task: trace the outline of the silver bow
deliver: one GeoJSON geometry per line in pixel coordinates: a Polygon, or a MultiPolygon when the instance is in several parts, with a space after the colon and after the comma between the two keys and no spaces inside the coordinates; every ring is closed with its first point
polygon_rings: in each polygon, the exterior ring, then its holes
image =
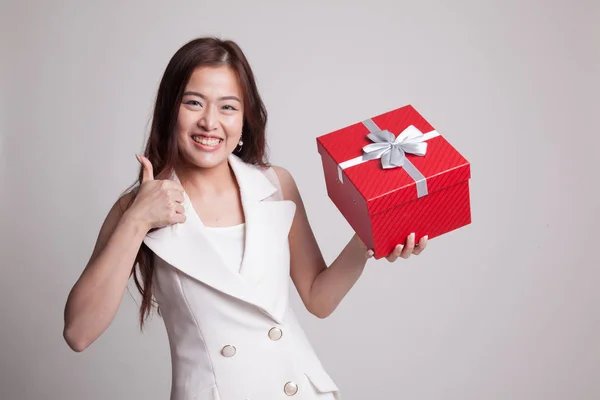
{"type": "Polygon", "coordinates": [[[412,124],[403,131],[396,138],[393,133],[386,130],[378,130],[372,132],[366,136],[375,143],[363,146],[364,153],[362,157],[364,161],[382,158],[381,159],[382,168],[386,169],[398,167],[402,167],[406,159],[406,153],[422,156],[426,154],[427,144],[424,140],[425,138],[422,132],[412,124]]]}

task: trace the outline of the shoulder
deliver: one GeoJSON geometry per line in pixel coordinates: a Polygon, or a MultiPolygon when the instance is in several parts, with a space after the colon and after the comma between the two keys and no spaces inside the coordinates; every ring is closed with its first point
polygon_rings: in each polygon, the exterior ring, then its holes
{"type": "Polygon", "coordinates": [[[118,198],[113,204],[106,217],[104,224],[108,226],[112,230],[116,226],[118,222],[125,213],[131,206],[137,194],[137,188],[127,191],[118,198]]]}
{"type": "Polygon", "coordinates": [[[271,167],[275,173],[279,181],[280,185],[282,189],[284,199],[289,200],[295,200],[299,197],[298,188],[294,179],[291,173],[286,169],[280,166],[275,165],[271,165],[271,167]]]}
{"type": "Polygon", "coordinates": [[[136,186],[127,190],[123,193],[121,195],[116,201],[113,206],[114,209],[122,213],[124,213],[131,205],[135,199],[139,188],[138,184],[136,186]]]}
{"type": "Polygon", "coordinates": [[[114,228],[120,219],[131,206],[135,199],[138,191],[139,187],[129,189],[120,195],[110,208],[103,224],[114,228]]]}
{"type": "Polygon", "coordinates": [[[275,165],[271,165],[271,167],[275,173],[276,173],[277,177],[282,185],[291,185],[291,184],[295,185],[294,179],[291,173],[286,169],[280,166],[275,165]]]}
{"type": "Polygon", "coordinates": [[[108,241],[112,233],[116,228],[124,214],[133,202],[137,193],[137,188],[126,191],[113,204],[105,218],[101,226],[91,257],[91,259],[95,258],[104,247],[108,241]]]}

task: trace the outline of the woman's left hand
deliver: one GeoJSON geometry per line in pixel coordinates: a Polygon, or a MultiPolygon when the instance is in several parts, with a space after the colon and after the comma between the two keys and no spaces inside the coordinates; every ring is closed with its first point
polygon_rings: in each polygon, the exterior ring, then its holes
{"type": "MultiPolygon", "coordinates": [[[[407,238],[405,244],[398,244],[390,254],[386,258],[390,262],[394,262],[400,257],[406,259],[413,255],[418,255],[425,250],[428,240],[428,236],[423,236],[420,240],[418,244],[415,244],[415,234],[411,233],[407,238]]],[[[367,258],[373,257],[373,251],[368,249],[367,254],[367,258]]]]}
{"type": "Polygon", "coordinates": [[[420,240],[418,244],[415,244],[415,234],[411,233],[407,238],[404,245],[398,244],[390,254],[385,258],[390,262],[394,262],[400,257],[406,259],[413,255],[418,255],[425,250],[427,244],[428,236],[423,236],[420,240]]]}
{"type": "MultiPolygon", "coordinates": [[[[413,255],[418,255],[424,251],[427,245],[428,239],[427,234],[420,239],[419,243],[415,244],[415,234],[411,233],[407,238],[405,244],[398,244],[386,258],[390,262],[396,261],[400,257],[406,259],[413,255]]],[[[356,234],[354,239],[355,239],[359,242],[361,247],[364,249],[366,259],[374,257],[374,251],[368,248],[356,234]]]]}

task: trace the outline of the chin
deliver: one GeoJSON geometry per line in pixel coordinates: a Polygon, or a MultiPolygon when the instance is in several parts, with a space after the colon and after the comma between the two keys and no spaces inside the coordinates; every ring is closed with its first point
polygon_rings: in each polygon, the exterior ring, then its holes
{"type": "Polygon", "coordinates": [[[219,152],[219,154],[189,154],[185,157],[189,163],[195,166],[208,169],[216,167],[222,164],[227,162],[229,157],[230,153],[224,152],[219,152]]]}

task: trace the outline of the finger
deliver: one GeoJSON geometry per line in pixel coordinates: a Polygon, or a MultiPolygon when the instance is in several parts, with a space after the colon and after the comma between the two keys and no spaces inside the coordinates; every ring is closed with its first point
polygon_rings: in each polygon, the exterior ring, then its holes
{"type": "Polygon", "coordinates": [[[175,212],[179,214],[185,214],[185,208],[180,204],[178,202],[175,208],[175,212]]]}
{"type": "Polygon", "coordinates": [[[406,244],[400,255],[400,257],[405,258],[405,259],[409,258],[412,253],[414,249],[415,240],[415,236],[414,232],[407,237],[406,244]]]}
{"type": "Polygon", "coordinates": [[[170,190],[169,193],[170,198],[175,202],[178,203],[183,203],[184,201],[184,197],[183,193],[177,190],[170,190]]]}
{"type": "Polygon", "coordinates": [[[181,185],[180,183],[167,179],[163,181],[162,180],[163,187],[166,189],[179,192],[183,194],[184,193],[184,189],[181,185]]]}
{"type": "Polygon", "coordinates": [[[175,224],[179,223],[183,223],[185,222],[187,218],[186,218],[185,214],[181,213],[176,213],[172,218],[172,223],[175,224]]]}
{"type": "Polygon", "coordinates": [[[400,255],[402,251],[404,246],[400,244],[394,248],[394,249],[386,258],[389,262],[393,262],[397,260],[400,255]]]}
{"type": "Polygon", "coordinates": [[[426,247],[428,239],[428,238],[427,234],[420,239],[418,246],[417,248],[416,246],[412,254],[419,255],[426,247]]]}
{"type": "Polygon", "coordinates": [[[143,170],[142,183],[147,181],[151,181],[154,180],[153,168],[152,165],[148,159],[144,156],[140,155],[136,155],[136,157],[141,164],[142,164],[143,170]]]}

